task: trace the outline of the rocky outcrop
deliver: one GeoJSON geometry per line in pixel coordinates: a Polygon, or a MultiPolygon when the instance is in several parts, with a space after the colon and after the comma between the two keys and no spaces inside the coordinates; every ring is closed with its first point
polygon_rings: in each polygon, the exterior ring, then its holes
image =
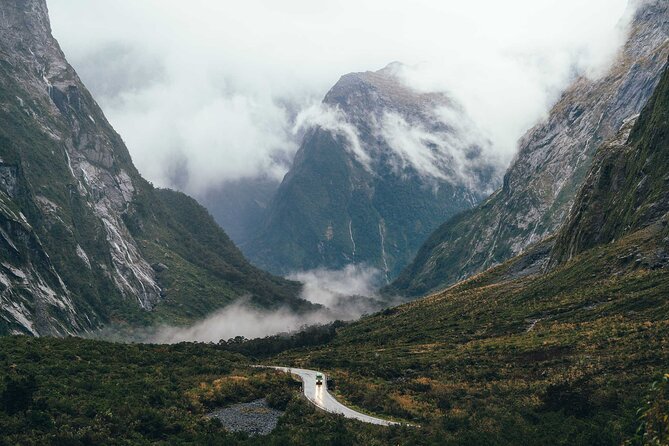
{"type": "Polygon", "coordinates": [[[273,271],[284,273],[321,267],[340,268],[349,264],[363,264],[381,269],[386,278],[392,278],[409,262],[422,242],[444,219],[470,208],[501,183],[500,164],[489,158],[491,143],[480,135],[461,107],[446,95],[420,93],[405,85],[397,76],[398,64],[392,64],[377,72],[354,73],[343,76],[327,94],[321,106],[304,114],[307,130],[292,167],[269,206],[258,238],[247,245],[245,251],[256,263],[273,271]]]}
{"type": "MultiPolygon", "coordinates": [[[[596,246],[609,243],[653,224],[660,224],[666,227],[669,222],[669,72],[665,72],[664,77],[651,100],[638,119],[634,117],[625,122],[616,137],[606,143],[598,150],[590,171],[578,195],[568,218],[558,237],[551,255],[551,265],[558,265],[596,246]]],[[[658,241],[659,262],[669,260],[667,240],[658,241]]]]}
{"type": "Polygon", "coordinates": [[[0,247],[0,333],[17,333],[61,335],[92,330],[114,320],[151,320],[151,316],[182,321],[202,316],[243,296],[262,306],[285,305],[299,307],[307,304],[298,298],[299,285],[273,277],[251,266],[201,206],[176,192],[156,190],[139,175],[124,144],[64,56],[51,32],[45,0],[8,0],[0,3],[0,247]],[[162,264],[166,267],[156,271],[151,264],[162,264]]]}
{"type": "Polygon", "coordinates": [[[521,139],[518,155],[505,176],[503,187],[475,209],[451,219],[438,229],[421,248],[415,260],[386,291],[407,296],[418,296],[451,284],[506,260],[522,252],[529,246],[556,232],[564,221],[590,167],[596,148],[617,133],[625,119],[640,112],[659,80],[669,49],[669,5],[664,1],[644,1],[633,20],[629,37],[623,49],[607,74],[596,80],[580,78],[565,92],[553,108],[547,120],[534,127],[521,139]]]}

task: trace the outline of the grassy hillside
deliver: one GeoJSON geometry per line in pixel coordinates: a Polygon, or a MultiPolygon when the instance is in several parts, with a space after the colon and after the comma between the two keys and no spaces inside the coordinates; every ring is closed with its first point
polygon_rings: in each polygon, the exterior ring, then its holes
{"type": "Polygon", "coordinates": [[[277,361],[332,369],[342,395],[361,408],[418,421],[426,430],[455,444],[515,444],[614,445],[633,437],[637,426],[637,408],[647,405],[644,426],[662,437],[667,424],[661,404],[667,393],[659,392],[656,403],[644,401],[649,384],[669,371],[669,215],[667,205],[667,145],[669,98],[669,72],[665,73],[649,105],[645,108],[628,141],[601,146],[568,223],[554,240],[549,240],[530,251],[544,253],[554,244],[553,252],[560,252],[565,240],[589,241],[571,250],[572,259],[554,263],[551,269],[522,277],[517,274],[519,264],[530,263],[521,256],[440,293],[367,318],[341,329],[329,344],[317,350],[285,352],[277,361]]]}
{"type": "Polygon", "coordinates": [[[112,444],[139,444],[388,445],[492,445],[515,444],[540,445],[590,445],[653,444],[649,438],[666,432],[666,384],[662,384],[669,362],[669,279],[666,269],[652,270],[649,265],[660,240],[669,235],[666,226],[654,225],[614,243],[590,250],[547,275],[507,280],[511,262],[440,294],[320,334],[286,340],[275,338],[243,344],[154,346],[122,345],[75,339],[0,338],[0,444],[95,444],[113,438],[112,444]],[[420,423],[420,428],[384,428],[365,425],[318,412],[297,397],[299,390],[284,377],[247,368],[254,361],[232,352],[237,350],[261,358],[284,348],[293,348],[263,361],[319,367],[331,372],[338,397],[369,412],[388,415],[420,423]],[[269,436],[255,439],[226,433],[218,424],[202,418],[208,409],[264,396],[287,406],[277,430],[269,436]],[[310,342],[317,335],[327,344],[319,347],[310,342]]]}
{"type": "Polygon", "coordinates": [[[666,269],[652,270],[653,257],[659,242],[669,235],[667,228],[657,224],[612,245],[596,248],[546,275],[499,282],[508,264],[444,292],[365,319],[341,330],[329,346],[316,350],[285,353],[276,362],[325,368],[332,371],[340,393],[358,407],[419,422],[436,437],[441,436],[447,444],[517,444],[614,445],[632,436],[636,428],[636,410],[641,406],[650,383],[668,371],[669,354],[669,275],[666,269]]]}

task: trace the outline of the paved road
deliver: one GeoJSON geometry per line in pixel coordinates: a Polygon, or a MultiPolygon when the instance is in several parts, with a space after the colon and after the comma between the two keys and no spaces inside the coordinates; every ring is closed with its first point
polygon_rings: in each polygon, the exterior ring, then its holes
{"type": "Polygon", "coordinates": [[[316,379],[317,371],[296,368],[276,367],[268,367],[299,376],[303,382],[303,390],[306,397],[309,401],[318,407],[328,412],[336,414],[341,414],[348,418],[353,418],[368,423],[387,426],[400,424],[398,423],[374,417],[355,411],[338,402],[328,391],[326,381],[320,386],[316,385],[316,379]]]}

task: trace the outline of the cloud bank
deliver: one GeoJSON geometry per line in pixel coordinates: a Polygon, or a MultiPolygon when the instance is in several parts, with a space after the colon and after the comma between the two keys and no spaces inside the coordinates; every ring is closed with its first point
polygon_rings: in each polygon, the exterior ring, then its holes
{"type": "Polygon", "coordinates": [[[273,311],[257,309],[242,301],[224,308],[189,327],[159,326],[142,333],[134,333],[135,339],[143,342],[160,343],[174,343],[187,341],[208,342],[215,342],[241,336],[251,339],[276,334],[293,332],[305,326],[327,323],[336,320],[354,320],[367,313],[377,311],[387,305],[374,299],[381,277],[380,271],[370,268],[352,265],[340,270],[319,270],[297,273],[290,277],[304,283],[302,297],[309,301],[324,306],[321,310],[303,314],[297,314],[288,309],[273,311]]]}
{"type": "Polygon", "coordinates": [[[625,9],[626,0],[531,0],[446,2],[419,0],[409,3],[398,0],[345,0],[334,2],[248,0],[244,2],[153,0],[49,0],[53,29],[66,54],[127,143],[139,170],[152,182],[197,194],[226,182],[265,174],[279,179],[286,171],[299,142],[293,130],[300,112],[316,104],[343,73],[378,69],[396,59],[412,67],[403,74],[408,84],[426,91],[448,91],[462,104],[479,127],[489,136],[502,159],[511,160],[520,134],[545,115],[552,101],[576,74],[599,75],[621,42],[623,34],[616,26],[625,9]]]}

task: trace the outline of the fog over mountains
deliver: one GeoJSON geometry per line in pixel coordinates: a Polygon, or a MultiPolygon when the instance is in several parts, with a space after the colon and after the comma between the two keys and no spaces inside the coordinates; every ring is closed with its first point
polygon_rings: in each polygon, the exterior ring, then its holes
{"type": "Polygon", "coordinates": [[[339,2],[336,7],[314,8],[305,1],[291,0],[279,8],[254,0],[231,12],[228,5],[211,2],[117,1],[111,9],[100,3],[77,0],[53,0],[50,5],[55,33],[65,52],[128,145],[140,172],[156,185],[174,187],[202,198],[238,243],[249,239],[240,229],[257,219],[257,212],[263,208],[276,187],[288,169],[304,135],[296,125],[299,114],[314,108],[342,74],[380,69],[396,59],[410,67],[403,74],[404,81],[423,92],[447,92],[463,105],[479,128],[488,136],[502,165],[507,166],[516,151],[516,142],[525,130],[544,115],[556,97],[578,72],[597,76],[624,38],[624,26],[617,29],[626,1],[609,1],[544,3],[519,0],[503,4],[482,0],[441,5],[423,0],[408,11],[397,2],[339,2]],[[222,202],[244,202],[237,213],[206,198],[210,194],[222,195],[222,202]],[[243,180],[251,196],[241,196],[234,186],[243,180]],[[323,23],[334,23],[327,34],[320,31],[323,23]]]}
{"type": "MultiPolygon", "coordinates": [[[[52,36],[45,1],[11,0],[3,19],[4,50],[10,67],[4,75],[5,105],[2,156],[7,251],[3,265],[5,331],[62,334],[96,330],[112,322],[181,325],[205,319],[204,327],[225,325],[244,314],[250,321],[276,313],[276,327],[295,328],[299,322],[357,317],[384,304],[375,298],[377,287],[390,283],[414,257],[420,246],[440,224],[478,204],[502,184],[502,176],[515,154],[517,137],[543,114],[567,84],[599,80],[631,29],[640,36],[633,7],[579,8],[568,3],[556,8],[520,2],[504,8],[484,2],[490,13],[479,17],[471,6],[426,6],[409,15],[389,7],[378,37],[369,37],[364,19],[377,11],[373,2],[361,5],[358,16],[335,38],[314,33],[314,40],[279,44],[323,19],[326,12],[343,25],[349,3],[331,11],[302,9],[302,2],[292,4],[297,29],[286,32],[266,19],[273,9],[252,1],[231,23],[224,5],[170,2],[133,4],[122,1],[111,9],[87,2],[55,0],[50,4],[56,36],[62,36],[64,51],[52,36]],[[463,40],[428,27],[437,18],[451,25],[449,33],[479,30],[486,38],[463,40]],[[144,175],[156,185],[170,186],[196,195],[233,237],[233,241],[193,199],[145,181],[144,175]],[[259,47],[251,49],[228,37],[246,23],[259,47]],[[409,36],[426,41],[417,51],[416,41],[392,44],[393,27],[410,27],[409,36]],[[293,280],[272,276],[249,264],[234,242],[259,266],[293,280]],[[102,12],[123,26],[96,27],[102,12]],[[520,17],[530,26],[499,34],[520,17]],[[305,65],[300,57],[311,50],[315,58],[305,65]],[[53,167],[44,174],[33,167],[45,163],[53,167]],[[315,51],[317,46],[334,48],[330,55],[315,51]],[[596,14],[595,26],[582,26],[596,14]]],[[[633,109],[639,109],[652,89],[659,64],[653,58],[648,81],[633,109]]]]}

